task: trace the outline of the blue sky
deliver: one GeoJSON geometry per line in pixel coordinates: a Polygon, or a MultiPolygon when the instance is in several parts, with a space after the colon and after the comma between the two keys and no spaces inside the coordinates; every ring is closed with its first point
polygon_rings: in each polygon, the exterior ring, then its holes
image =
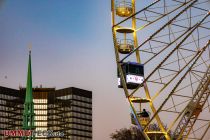
{"type": "Polygon", "coordinates": [[[127,108],[128,106],[124,102],[124,98],[123,94],[119,97],[117,86],[116,71],[111,30],[110,1],[99,1],[95,0],[89,1],[83,0],[79,1],[59,0],[20,0],[16,1],[10,0],[6,0],[3,4],[0,10],[0,70],[0,85],[13,88],[18,89],[19,85],[25,86],[27,69],[28,53],[28,45],[32,43],[32,61],[33,85],[37,86],[41,84],[46,87],[55,87],[58,89],[73,86],[93,91],[93,139],[108,140],[111,132],[122,127],[129,125],[129,116],[127,116],[128,109],[123,110],[119,108],[124,104],[127,108]],[[118,109],[118,113],[113,116],[113,113],[118,109]],[[117,121],[118,117],[122,119],[117,121]],[[119,115],[123,113],[126,115],[119,115]]]}
{"type": "MultiPolygon", "coordinates": [[[[63,66],[68,67],[73,69],[74,65],[80,65],[84,62],[84,65],[90,61],[98,60],[97,57],[102,57],[101,53],[105,54],[104,55],[103,59],[106,59],[105,53],[112,50],[112,40],[111,36],[109,2],[101,2],[93,1],[89,2],[85,1],[74,1],[74,2],[65,0],[59,1],[54,0],[50,1],[47,0],[43,1],[6,1],[3,6],[0,14],[1,18],[0,20],[1,24],[0,31],[1,29],[0,38],[1,45],[0,60],[3,67],[6,73],[2,74],[11,77],[9,73],[13,68],[19,66],[20,72],[24,72],[26,61],[27,48],[29,44],[32,44],[34,67],[42,68],[43,74],[42,79],[45,71],[44,68],[58,69],[63,66]],[[105,8],[99,8],[101,4],[105,8]]],[[[36,76],[36,69],[34,69],[34,73],[36,76]]],[[[93,66],[96,67],[98,63],[93,66]]],[[[36,78],[40,80],[40,77],[36,78]]],[[[53,71],[51,74],[54,75],[53,71]]]]}

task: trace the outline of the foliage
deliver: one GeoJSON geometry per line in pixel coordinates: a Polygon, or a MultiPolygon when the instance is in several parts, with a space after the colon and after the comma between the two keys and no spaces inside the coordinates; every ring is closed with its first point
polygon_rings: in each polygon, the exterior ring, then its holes
{"type": "Polygon", "coordinates": [[[115,140],[144,140],[144,138],[141,132],[135,127],[130,127],[129,129],[125,128],[119,129],[121,130],[116,130],[116,132],[111,134],[111,138],[115,140]]]}
{"type": "MultiPolygon", "coordinates": [[[[128,128],[123,128],[119,130],[116,130],[114,134],[113,132],[110,136],[113,140],[145,140],[142,133],[136,128],[138,127],[132,127],[128,128]]],[[[148,136],[151,138],[149,139],[154,140],[165,140],[165,137],[163,135],[159,134],[153,134],[148,136]]],[[[148,128],[149,131],[160,131],[160,129],[158,125],[156,124],[151,124],[148,128]]],[[[165,127],[166,129],[166,126],[165,127]]]]}

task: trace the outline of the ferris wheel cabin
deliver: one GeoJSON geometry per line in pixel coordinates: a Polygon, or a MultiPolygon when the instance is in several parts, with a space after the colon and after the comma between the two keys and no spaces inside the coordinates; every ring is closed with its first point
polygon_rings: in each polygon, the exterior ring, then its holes
{"type": "Polygon", "coordinates": [[[134,41],[130,39],[120,39],[122,40],[117,40],[117,44],[118,50],[121,54],[127,54],[134,50],[134,41]]]}
{"type": "MultiPolygon", "coordinates": [[[[137,112],[137,116],[138,120],[143,127],[147,125],[150,120],[150,117],[148,116],[144,116],[143,117],[142,112],[137,112]]],[[[131,112],[130,116],[131,114],[131,122],[133,125],[137,125],[137,122],[135,121],[137,121],[133,114],[131,112]]],[[[146,113],[151,114],[149,112],[146,113]]]]}
{"type": "Polygon", "coordinates": [[[131,34],[135,31],[131,28],[123,27],[119,27],[115,30],[119,33],[124,34],[124,38],[122,39],[117,39],[117,46],[119,53],[124,54],[128,54],[132,51],[134,50],[134,40],[130,39],[127,38],[127,34],[131,34]]]}
{"type": "MultiPolygon", "coordinates": [[[[143,84],[144,78],[144,65],[138,63],[132,62],[126,62],[121,65],[122,67],[123,72],[126,83],[128,89],[134,89],[138,87],[142,82],[143,84]]],[[[120,77],[119,70],[118,72],[118,87],[120,88],[124,87],[122,85],[122,81],[120,77]]]]}
{"type": "Polygon", "coordinates": [[[132,3],[131,2],[127,2],[124,0],[120,2],[117,2],[116,7],[115,5],[116,9],[116,14],[121,17],[127,17],[132,15],[133,13],[132,3]]]}
{"type": "Polygon", "coordinates": [[[137,118],[135,118],[133,113],[129,114],[131,115],[131,123],[135,125],[137,125],[137,121],[140,122],[140,123],[143,127],[147,125],[149,123],[150,119],[150,115],[151,115],[149,111],[145,111],[147,110],[145,109],[142,110],[142,108],[141,104],[148,103],[151,101],[150,99],[137,97],[132,97],[130,98],[131,102],[135,104],[136,103],[140,105],[139,111],[136,112],[137,118]]]}

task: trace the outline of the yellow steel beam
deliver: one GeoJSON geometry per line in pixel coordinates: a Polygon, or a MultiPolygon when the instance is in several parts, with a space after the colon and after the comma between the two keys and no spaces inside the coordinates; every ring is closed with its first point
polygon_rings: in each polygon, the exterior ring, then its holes
{"type": "Polygon", "coordinates": [[[210,121],[208,125],[208,126],[204,132],[201,138],[201,140],[203,140],[203,139],[207,133],[210,127],[210,121]]]}
{"type": "MultiPolygon", "coordinates": [[[[121,65],[119,62],[119,55],[117,46],[116,37],[116,27],[114,26],[115,24],[115,9],[114,4],[115,6],[114,0],[111,0],[111,4],[112,18],[112,25],[113,23],[112,29],[113,37],[114,45],[116,60],[117,65],[120,75],[122,82],[123,87],[125,94],[125,95],[127,98],[131,108],[132,109],[135,116],[137,118],[137,114],[135,110],[134,106],[131,101],[129,97],[129,95],[126,84],[125,79],[123,75],[123,73],[121,65]]],[[[144,132],[143,130],[142,132],[142,126],[140,125],[140,121],[137,119],[139,128],[140,128],[143,135],[146,139],[147,140],[149,140],[149,138],[144,132]]]]}
{"type": "MultiPolygon", "coordinates": [[[[135,49],[138,45],[138,43],[136,31],[136,18],[134,15],[132,18],[132,27],[134,31],[133,33],[134,43],[134,44],[135,49]]],[[[140,56],[140,55],[139,51],[136,51],[136,58],[138,63],[141,63],[140,56]]],[[[132,0],[132,5],[133,13],[135,13],[135,4],[136,6],[135,0],[132,0]]]]}
{"type": "MultiPolygon", "coordinates": [[[[135,49],[138,45],[137,33],[136,28],[136,19],[135,15],[133,16],[132,17],[132,27],[134,31],[133,34],[135,49]]],[[[160,128],[162,132],[166,133],[166,130],[165,129],[161,120],[159,116],[157,114],[156,118],[158,125],[160,128]]],[[[144,88],[146,95],[147,99],[151,100],[151,99],[148,87],[146,83],[144,84],[144,88]]],[[[140,54],[138,50],[136,52],[136,59],[138,63],[141,63],[140,54]]],[[[149,104],[151,109],[155,114],[156,110],[153,103],[151,101],[149,104]]],[[[132,0],[132,5],[133,11],[135,14],[135,7],[136,5],[135,0],[132,0]]],[[[166,136],[167,140],[169,140],[169,136],[166,134],[166,136]]]]}
{"type": "Polygon", "coordinates": [[[209,88],[210,80],[210,66],[209,66],[206,72],[203,77],[203,78],[198,87],[192,99],[189,103],[185,109],[182,117],[178,125],[175,130],[175,136],[178,140],[184,138],[186,140],[191,130],[199,115],[202,110],[203,107],[205,103],[209,96],[210,92],[208,86],[209,88]]]}

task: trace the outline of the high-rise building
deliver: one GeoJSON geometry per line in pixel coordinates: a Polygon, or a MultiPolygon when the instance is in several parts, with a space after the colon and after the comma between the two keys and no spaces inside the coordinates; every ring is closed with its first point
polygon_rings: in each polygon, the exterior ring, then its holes
{"type": "Polygon", "coordinates": [[[32,88],[32,80],[31,57],[31,49],[29,52],[28,70],[27,83],[26,88],[21,88],[18,90],[8,88],[0,86],[0,131],[1,129],[0,135],[1,139],[10,139],[17,140],[21,139],[24,140],[29,138],[30,140],[35,139],[54,139],[58,140],[61,139],[84,140],[88,140],[92,139],[92,92],[90,91],[72,87],[70,88],[55,90],[55,88],[42,88],[42,86],[36,88],[32,88]],[[32,130],[38,135],[23,136],[25,137],[12,136],[5,137],[4,135],[6,131],[5,130],[32,130]]]}
{"type": "Polygon", "coordinates": [[[50,130],[59,131],[63,131],[66,135],[62,138],[76,140],[88,140],[92,139],[92,92],[89,91],[76,88],[68,88],[59,90],[51,94],[48,94],[48,106],[48,127],[50,130]]]}
{"type": "MultiPolygon", "coordinates": [[[[53,139],[60,140],[58,139],[87,140],[92,140],[92,93],[93,92],[73,87],[57,90],[54,88],[46,88],[38,87],[33,89],[33,96],[34,108],[35,118],[34,116],[35,124],[35,131],[41,130],[41,131],[45,130],[49,130],[55,132],[61,132],[64,134],[62,137],[49,135],[50,136],[36,136],[36,139],[53,139]]],[[[24,128],[22,128],[23,118],[23,108],[26,90],[25,88],[20,88],[20,90],[17,90],[4,87],[0,87],[0,130],[20,130],[24,128]]],[[[20,139],[20,137],[8,137],[7,139],[15,139],[20,139]]],[[[2,132],[0,137],[4,137],[2,132]]]]}
{"type": "MultiPolygon", "coordinates": [[[[22,120],[24,100],[25,97],[23,93],[22,95],[19,90],[12,89],[0,86],[0,130],[1,130],[21,129],[22,125],[22,120]]],[[[3,135],[1,131],[1,136],[3,135]]]]}

